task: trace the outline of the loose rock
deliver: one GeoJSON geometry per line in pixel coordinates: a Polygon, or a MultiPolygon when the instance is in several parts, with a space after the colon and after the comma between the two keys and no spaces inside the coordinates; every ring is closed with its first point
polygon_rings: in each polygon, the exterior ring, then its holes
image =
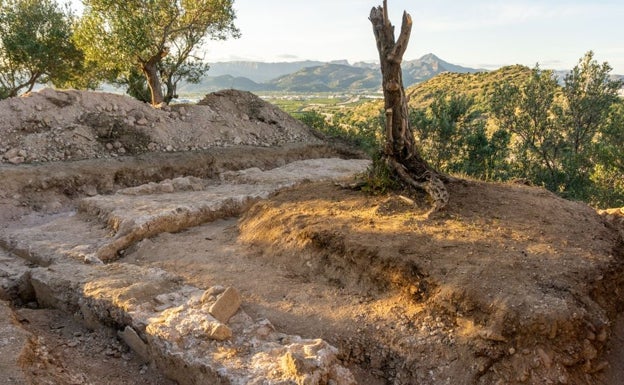
{"type": "Polygon", "coordinates": [[[118,336],[138,355],[146,362],[149,361],[149,357],[148,348],[144,341],[143,341],[132,327],[126,326],[124,330],[118,332],[118,336]]]}
{"type": "Polygon", "coordinates": [[[210,307],[209,312],[214,317],[221,322],[226,323],[229,321],[230,317],[234,315],[238,310],[242,302],[241,297],[239,293],[235,288],[229,287],[218,297],[216,302],[210,307]]]}

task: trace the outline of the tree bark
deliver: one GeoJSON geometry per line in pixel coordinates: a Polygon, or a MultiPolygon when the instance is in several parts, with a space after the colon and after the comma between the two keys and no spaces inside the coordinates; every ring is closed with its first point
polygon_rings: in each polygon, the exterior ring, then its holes
{"type": "Polygon", "coordinates": [[[408,103],[403,84],[402,77],[401,62],[409,41],[412,25],[411,15],[404,11],[399,38],[395,42],[394,27],[388,19],[387,0],[383,0],[383,6],[372,8],[369,19],[372,24],[379,54],[382,76],[382,84],[385,102],[386,124],[385,131],[386,141],[383,157],[390,170],[397,176],[402,183],[426,191],[433,200],[432,213],[441,209],[448,203],[448,193],[437,171],[430,167],[422,157],[416,145],[409,121],[408,103]]]}
{"type": "Polygon", "coordinates": [[[167,105],[168,104],[172,101],[171,100],[178,97],[177,92],[177,85],[176,83],[172,81],[172,76],[168,76],[170,77],[166,77],[165,82],[166,94],[165,92],[164,101],[167,105]]]}
{"type": "Polygon", "coordinates": [[[162,59],[167,55],[167,51],[163,50],[156,55],[150,58],[149,60],[141,62],[141,69],[146,78],[151,94],[151,102],[152,106],[161,106],[164,102],[164,97],[160,78],[158,65],[162,59]]]}

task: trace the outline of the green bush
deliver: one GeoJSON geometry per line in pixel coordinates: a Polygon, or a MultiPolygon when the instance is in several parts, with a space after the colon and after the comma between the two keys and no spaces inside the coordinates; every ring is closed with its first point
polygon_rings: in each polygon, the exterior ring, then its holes
{"type": "Polygon", "coordinates": [[[334,113],[330,118],[316,111],[308,111],[294,115],[294,116],[305,124],[318,130],[331,138],[336,138],[347,142],[361,149],[367,153],[372,157],[376,153],[380,147],[380,143],[381,127],[383,127],[383,121],[378,118],[372,118],[362,121],[356,121],[351,113],[334,113]]]}

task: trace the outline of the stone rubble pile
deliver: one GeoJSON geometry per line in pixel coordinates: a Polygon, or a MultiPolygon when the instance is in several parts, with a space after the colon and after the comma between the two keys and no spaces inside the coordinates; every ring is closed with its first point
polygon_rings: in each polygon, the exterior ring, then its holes
{"type": "Polygon", "coordinates": [[[284,112],[250,93],[232,90],[211,94],[197,105],[172,105],[157,109],[127,96],[98,92],[46,89],[21,96],[0,101],[0,163],[15,164],[116,157],[153,152],[201,151],[216,147],[227,147],[244,145],[262,147],[280,146],[289,143],[321,143],[318,134],[284,112]]]}

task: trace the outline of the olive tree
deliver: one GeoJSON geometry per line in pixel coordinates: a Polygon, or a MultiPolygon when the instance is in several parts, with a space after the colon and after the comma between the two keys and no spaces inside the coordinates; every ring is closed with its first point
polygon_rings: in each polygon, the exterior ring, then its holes
{"type": "Polygon", "coordinates": [[[72,23],[73,17],[69,11],[62,9],[54,0],[0,0],[0,97],[10,97],[31,91],[36,84],[41,84],[50,82],[56,85],[63,85],[72,80],[72,78],[81,67],[82,59],[82,53],[74,44],[72,40],[72,23]]]}
{"type": "Polygon", "coordinates": [[[76,40],[85,51],[87,59],[100,69],[100,73],[110,81],[130,74],[133,69],[138,70],[144,76],[150,91],[152,105],[159,105],[166,101],[162,83],[168,88],[167,96],[169,100],[175,93],[175,86],[181,78],[189,78],[191,81],[204,73],[207,68],[197,61],[194,52],[207,38],[220,40],[239,36],[239,30],[234,26],[235,13],[233,9],[233,0],[83,0],[84,12],[77,29],[76,40]]]}
{"type": "MultiPolygon", "coordinates": [[[[610,78],[611,67],[606,63],[598,64],[590,50],[565,77],[563,87],[559,85],[551,70],[545,71],[535,67],[530,78],[522,84],[502,84],[497,86],[492,99],[491,108],[494,116],[501,128],[512,133],[514,146],[512,153],[517,176],[526,177],[568,198],[591,200],[597,189],[602,189],[597,184],[617,186],[622,184],[608,182],[622,180],[621,167],[617,166],[618,137],[621,133],[620,102],[617,93],[622,84],[610,78]]],[[[608,198],[600,198],[602,202],[608,198]]]]}
{"type": "Polygon", "coordinates": [[[608,63],[598,63],[594,58],[594,53],[590,50],[581,58],[577,64],[564,79],[563,93],[565,102],[564,107],[564,135],[568,146],[564,163],[566,171],[566,184],[571,196],[582,199],[588,199],[592,189],[591,175],[594,171],[597,159],[596,152],[609,143],[601,143],[602,139],[607,138],[609,129],[612,107],[619,99],[617,92],[623,83],[611,79],[610,73],[612,69],[608,63]]]}
{"type": "Polygon", "coordinates": [[[595,60],[593,51],[589,51],[580,59],[578,64],[565,76],[563,89],[566,102],[567,119],[566,124],[568,128],[566,134],[570,143],[572,151],[576,154],[581,154],[586,151],[596,134],[604,129],[606,124],[608,115],[613,104],[618,101],[618,91],[622,85],[621,81],[612,80],[610,76],[611,67],[607,62],[600,64],[595,60]]]}
{"type": "Polygon", "coordinates": [[[553,72],[548,70],[543,70],[536,66],[531,70],[531,75],[523,84],[503,83],[496,86],[491,102],[491,109],[496,120],[501,128],[513,134],[513,152],[514,166],[517,176],[527,178],[539,184],[543,184],[552,191],[558,191],[564,188],[565,171],[563,167],[563,159],[567,145],[563,135],[564,131],[561,122],[563,111],[557,101],[557,94],[561,91],[553,72]]]}

